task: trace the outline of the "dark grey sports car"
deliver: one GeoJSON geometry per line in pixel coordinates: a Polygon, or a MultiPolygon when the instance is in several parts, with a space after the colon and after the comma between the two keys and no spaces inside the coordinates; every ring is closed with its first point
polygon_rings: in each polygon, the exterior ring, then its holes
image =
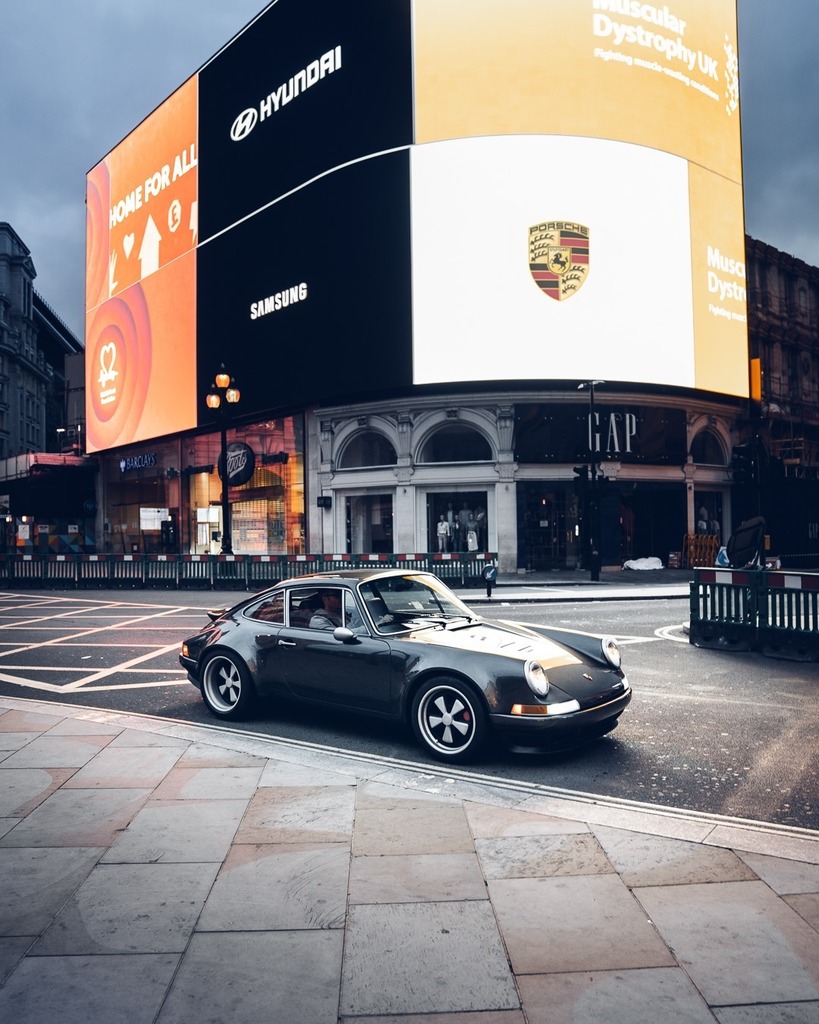
{"type": "Polygon", "coordinates": [[[214,715],[225,720],[245,717],[260,697],[284,695],[409,722],[419,743],[436,758],[452,763],[475,758],[493,735],[515,750],[567,747],[610,731],[631,699],[631,689],[620,665],[620,654],[613,639],[547,627],[489,623],[476,615],[433,574],[386,569],[362,570],[322,573],[286,580],[223,611],[208,613],[212,622],[183,643],[179,660],[214,715]]]}

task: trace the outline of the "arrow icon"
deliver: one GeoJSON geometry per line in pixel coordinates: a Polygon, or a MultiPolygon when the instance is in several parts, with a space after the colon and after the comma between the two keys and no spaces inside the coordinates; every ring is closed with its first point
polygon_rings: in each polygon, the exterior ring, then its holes
{"type": "Polygon", "coordinates": [[[159,267],[159,245],[162,237],[151,215],[149,214],[139,252],[139,258],[141,266],[141,278],[145,278],[156,271],[159,267]]]}
{"type": "Polygon", "coordinates": [[[117,256],[115,249],[111,254],[109,260],[108,277],[109,297],[111,297],[117,287],[118,281],[115,279],[117,256]]]}

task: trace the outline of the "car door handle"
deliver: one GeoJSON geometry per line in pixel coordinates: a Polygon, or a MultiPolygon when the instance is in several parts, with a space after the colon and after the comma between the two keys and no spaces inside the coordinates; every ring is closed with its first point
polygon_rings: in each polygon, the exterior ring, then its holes
{"type": "Polygon", "coordinates": [[[278,646],[291,647],[295,647],[297,646],[296,642],[279,639],[277,642],[278,646]]]}

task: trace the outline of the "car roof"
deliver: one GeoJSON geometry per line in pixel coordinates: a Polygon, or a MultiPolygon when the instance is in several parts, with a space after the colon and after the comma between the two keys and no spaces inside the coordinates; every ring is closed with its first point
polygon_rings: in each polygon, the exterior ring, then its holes
{"type": "Polygon", "coordinates": [[[361,568],[342,570],[332,570],[320,572],[309,573],[302,576],[292,577],[281,581],[277,586],[292,585],[306,586],[304,585],[332,582],[346,583],[352,585],[374,579],[395,576],[402,576],[407,574],[429,576],[434,574],[425,571],[396,568],[377,568],[361,568]]]}

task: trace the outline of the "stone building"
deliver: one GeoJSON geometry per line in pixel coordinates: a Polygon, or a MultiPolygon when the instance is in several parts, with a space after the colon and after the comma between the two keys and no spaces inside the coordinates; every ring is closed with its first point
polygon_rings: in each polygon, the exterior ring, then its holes
{"type": "Polygon", "coordinates": [[[33,287],[36,273],[30,251],[10,224],[0,221],[0,513],[3,517],[2,550],[86,551],[94,530],[96,461],[81,457],[84,418],[82,374],[83,345],[33,287]]]}

